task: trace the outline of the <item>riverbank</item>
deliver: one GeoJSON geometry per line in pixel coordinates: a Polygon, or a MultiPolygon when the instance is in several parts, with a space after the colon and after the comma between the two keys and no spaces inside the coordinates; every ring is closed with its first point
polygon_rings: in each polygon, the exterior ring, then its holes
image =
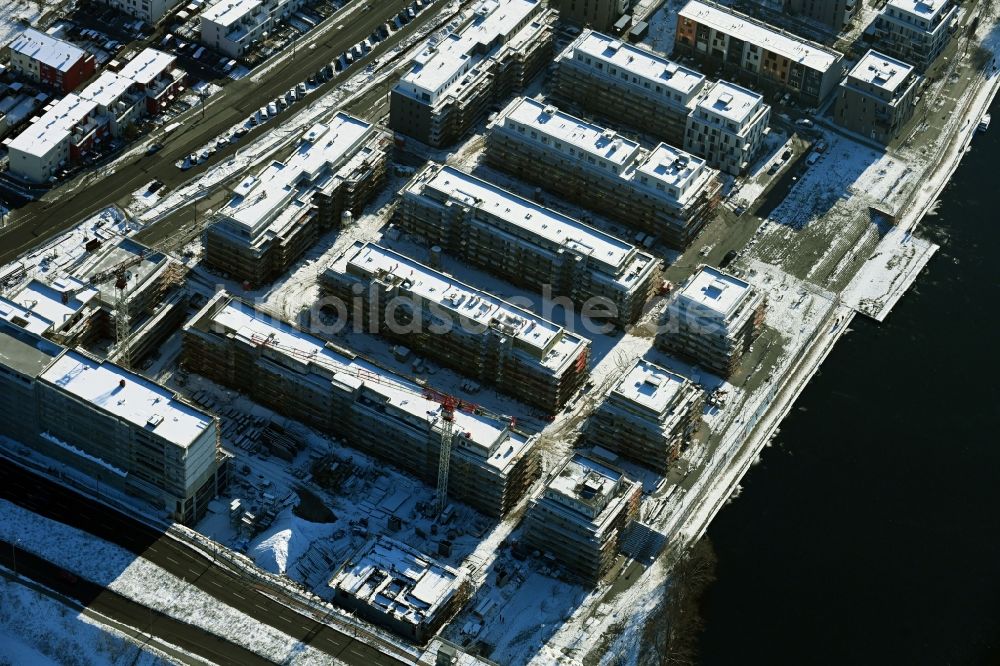
{"type": "Polygon", "coordinates": [[[993,472],[1000,463],[1000,452],[991,443],[995,420],[988,406],[999,396],[992,373],[975,371],[991,365],[997,317],[989,306],[1000,298],[993,256],[1000,232],[991,222],[1000,199],[992,182],[993,164],[1000,151],[1000,137],[993,132],[975,136],[968,159],[960,166],[922,231],[943,247],[937,258],[882,325],[861,319],[830,356],[827,369],[809,385],[760,464],[744,482],[744,493],[720,514],[708,531],[719,558],[718,579],[706,597],[707,629],[701,642],[701,663],[842,664],[994,664],[1000,662],[997,560],[1000,542],[984,516],[1000,499],[993,472]]]}

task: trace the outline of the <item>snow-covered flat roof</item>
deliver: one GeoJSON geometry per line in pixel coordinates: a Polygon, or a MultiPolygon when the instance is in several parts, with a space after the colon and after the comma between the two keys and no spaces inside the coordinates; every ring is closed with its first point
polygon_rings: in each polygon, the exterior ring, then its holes
{"type": "Polygon", "coordinates": [[[74,64],[86,56],[86,52],[82,49],[69,42],[56,38],[32,28],[27,28],[24,32],[17,36],[10,45],[10,50],[34,59],[58,71],[65,72],[69,71],[74,64]]]}
{"type": "Polygon", "coordinates": [[[763,100],[762,95],[738,85],[725,81],[719,81],[698,101],[697,106],[726,119],[741,124],[747,120],[756,111],[763,100]]]}
{"type": "Polygon", "coordinates": [[[203,11],[201,15],[202,19],[207,20],[225,27],[229,27],[257,8],[265,4],[265,0],[221,0],[203,11]]]}
{"type": "MultiPolygon", "coordinates": [[[[442,405],[426,396],[422,387],[411,381],[377,366],[359,357],[348,356],[327,345],[321,340],[265,313],[259,312],[247,303],[230,298],[227,303],[211,316],[211,325],[232,335],[243,343],[259,347],[270,347],[272,353],[285,358],[297,365],[313,364],[328,371],[334,379],[348,385],[363,386],[382,397],[386,403],[421,419],[432,426],[442,418],[442,405]]],[[[486,463],[504,470],[528,444],[526,439],[508,430],[506,423],[499,423],[481,416],[461,411],[454,412],[456,450],[475,448],[486,451],[486,463]],[[512,446],[500,447],[501,442],[512,446]],[[468,439],[474,448],[464,441],[468,439]]]]}
{"type": "Polygon", "coordinates": [[[659,143],[636,168],[638,172],[669,187],[677,188],[682,194],[676,198],[682,201],[688,191],[696,191],[701,188],[692,189],[699,179],[707,176],[704,159],[664,143],[659,143]]]}
{"type": "Polygon", "coordinates": [[[705,81],[705,76],[701,73],[673,62],[653,52],[598,32],[586,29],[568,46],[565,53],[572,58],[576,52],[634,75],[644,81],[648,81],[679,93],[685,99],[696,91],[705,81]]]}
{"type": "Polygon", "coordinates": [[[87,86],[80,94],[102,107],[109,107],[121,98],[129,89],[133,85],[133,81],[111,72],[105,71],[93,82],[87,86]]]}
{"type": "Polygon", "coordinates": [[[328,584],[379,612],[414,625],[420,625],[432,619],[442,609],[458,590],[463,580],[459,572],[408,546],[382,535],[367,544],[328,584]]]}
{"type": "Polygon", "coordinates": [[[660,366],[640,358],[623,377],[615,388],[613,393],[629,401],[635,403],[655,412],[662,413],[671,403],[684,386],[688,383],[687,379],[660,366]]]}
{"type": "Polygon", "coordinates": [[[175,60],[175,56],[152,48],[146,48],[127,63],[117,74],[121,77],[133,81],[141,85],[146,86],[159,76],[171,68],[175,60]]]}
{"type": "Polygon", "coordinates": [[[458,85],[467,71],[493,53],[493,46],[507,42],[515,28],[519,25],[539,7],[539,0],[482,0],[473,8],[474,16],[472,22],[459,32],[450,34],[436,44],[427,47],[415,57],[413,66],[400,80],[397,89],[420,99],[422,94],[428,94],[430,104],[435,102],[453,87],[458,85]]]}
{"type": "MultiPolygon", "coordinates": [[[[18,307],[30,312],[33,316],[29,321],[33,322],[32,328],[36,328],[45,323],[44,329],[35,331],[41,333],[51,328],[58,328],[86,307],[98,294],[97,290],[74,278],[65,275],[48,283],[33,279],[9,296],[9,300],[18,307]]],[[[1,317],[4,309],[0,308],[1,317]]]]}
{"type": "Polygon", "coordinates": [[[745,297],[750,293],[751,287],[749,283],[712,267],[704,266],[687,281],[678,292],[678,300],[686,302],[702,310],[713,312],[726,317],[732,314],[745,297]]]}
{"type": "Polygon", "coordinates": [[[178,400],[171,391],[151,381],[108,362],[100,362],[70,349],[56,360],[40,376],[46,381],[77,398],[126,421],[150,431],[180,447],[188,447],[214,424],[211,416],[178,400]]]}
{"type": "Polygon", "coordinates": [[[593,518],[600,514],[611,500],[624,476],[622,472],[612,468],[595,459],[581,453],[576,453],[552,479],[546,488],[545,495],[565,498],[565,503],[571,506],[575,505],[584,510],[593,518]]]}
{"type": "Polygon", "coordinates": [[[869,84],[890,93],[894,93],[913,71],[913,67],[901,61],[870,49],[849,73],[849,79],[869,84]]]}
{"type": "Polygon", "coordinates": [[[932,22],[951,5],[948,0],[889,0],[885,7],[892,7],[898,11],[925,19],[932,22]]]}
{"type": "Polygon", "coordinates": [[[562,143],[611,163],[620,168],[629,163],[639,149],[639,144],[619,135],[613,131],[581,120],[554,107],[523,96],[509,105],[495,122],[507,124],[508,120],[520,124],[553,141],[562,143]]]}
{"type": "Polygon", "coordinates": [[[327,168],[331,168],[354,152],[366,137],[372,126],[367,123],[339,111],[327,124],[316,124],[304,134],[294,153],[284,163],[275,161],[258,176],[251,176],[243,180],[234,190],[234,196],[221,213],[227,218],[249,228],[253,236],[285,208],[290,198],[296,194],[298,186],[303,180],[312,181],[327,168]]]}
{"type": "Polygon", "coordinates": [[[782,56],[815,70],[826,71],[841,59],[841,54],[826,49],[817,44],[800,40],[765,23],[754,20],[747,16],[733,12],[719,5],[705,3],[698,0],[690,0],[679,12],[680,19],[689,19],[699,24],[735,37],[782,56]]]}
{"type": "Polygon", "coordinates": [[[97,110],[97,106],[93,101],[85,99],[78,95],[70,93],[57,102],[53,107],[23,131],[10,143],[9,148],[19,150],[25,153],[41,157],[46,155],[69,136],[82,121],[97,110]]]}
{"type": "Polygon", "coordinates": [[[530,234],[543,238],[555,244],[570,247],[577,253],[588,255],[596,260],[616,267],[622,264],[633,252],[634,246],[567,216],[552,210],[450,166],[444,166],[432,173],[431,179],[411,183],[407,189],[419,195],[425,188],[435,189],[452,199],[477,208],[491,215],[498,217],[530,234]]]}
{"type": "Polygon", "coordinates": [[[358,243],[353,250],[348,252],[348,266],[356,271],[375,277],[393,276],[402,282],[403,289],[421,299],[483,327],[497,326],[524,345],[532,349],[543,365],[558,368],[571,359],[576,358],[587,345],[587,341],[529,311],[462,283],[389,249],[369,243],[358,243]]]}

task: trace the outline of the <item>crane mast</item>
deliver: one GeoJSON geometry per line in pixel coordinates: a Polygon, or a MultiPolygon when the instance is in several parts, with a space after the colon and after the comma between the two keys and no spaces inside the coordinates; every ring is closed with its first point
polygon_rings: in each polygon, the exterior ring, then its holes
{"type": "Polygon", "coordinates": [[[454,429],[454,417],[455,399],[447,397],[441,402],[442,408],[442,422],[437,487],[437,505],[438,514],[444,511],[447,504],[447,494],[449,477],[451,452],[454,429]]]}

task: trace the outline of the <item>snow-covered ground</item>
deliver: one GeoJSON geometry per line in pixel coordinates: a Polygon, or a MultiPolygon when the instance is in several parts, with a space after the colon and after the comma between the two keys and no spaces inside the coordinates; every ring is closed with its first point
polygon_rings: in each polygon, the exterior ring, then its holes
{"type": "Polygon", "coordinates": [[[667,0],[648,19],[649,26],[647,35],[642,42],[651,49],[669,57],[673,50],[676,33],[677,17],[678,12],[685,4],[685,0],[667,0]]]}
{"type": "Polygon", "coordinates": [[[294,658],[297,664],[329,664],[329,656],[299,642],[274,628],[217,601],[214,597],[120,547],[58,522],[47,519],[5,500],[0,500],[0,538],[10,542],[17,542],[18,547],[38,554],[61,567],[123,596],[218,636],[276,662],[294,658]]]}
{"type": "Polygon", "coordinates": [[[33,589],[0,576],[0,663],[15,665],[54,666],[73,664],[80,666],[155,666],[171,663],[153,651],[148,651],[116,632],[96,623],[88,617],[33,589]]]}
{"type": "Polygon", "coordinates": [[[49,7],[60,4],[59,0],[4,0],[0,5],[0,46],[6,46],[21,32],[26,28],[37,24],[38,20],[49,7]]]}

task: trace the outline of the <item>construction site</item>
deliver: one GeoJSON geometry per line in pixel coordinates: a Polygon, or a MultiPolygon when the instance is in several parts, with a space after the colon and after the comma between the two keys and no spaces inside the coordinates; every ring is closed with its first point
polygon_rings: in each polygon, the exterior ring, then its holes
{"type": "Polygon", "coordinates": [[[1,435],[24,444],[19,454],[90,476],[150,513],[190,525],[211,544],[322,603],[325,612],[409,649],[442,642],[471,663],[601,663],[635,644],[661,595],[671,566],[693,544],[760,454],[789,405],[878,283],[898,289],[930,259],[934,246],[875,225],[869,209],[883,200],[903,217],[902,191],[913,192],[914,169],[850,136],[781,119],[755,90],[716,81],[649,48],[557,26],[554,10],[529,0],[483,0],[461,7],[437,32],[414,40],[391,77],[379,65],[358,73],[365,114],[337,99],[302,126],[273,128],[282,148],[213,165],[136,214],[111,207],[0,270],[0,408],[32,404],[32,421],[0,417],[1,435]],[[121,422],[132,424],[97,446],[79,436],[121,422]],[[588,94],[614,65],[615,101],[588,94]],[[617,106],[647,96],[632,118],[617,106]],[[854,245],[833,228],[857,231],[854,245]],[[553,46],[564,54],[547,70],[553,46]]]}

